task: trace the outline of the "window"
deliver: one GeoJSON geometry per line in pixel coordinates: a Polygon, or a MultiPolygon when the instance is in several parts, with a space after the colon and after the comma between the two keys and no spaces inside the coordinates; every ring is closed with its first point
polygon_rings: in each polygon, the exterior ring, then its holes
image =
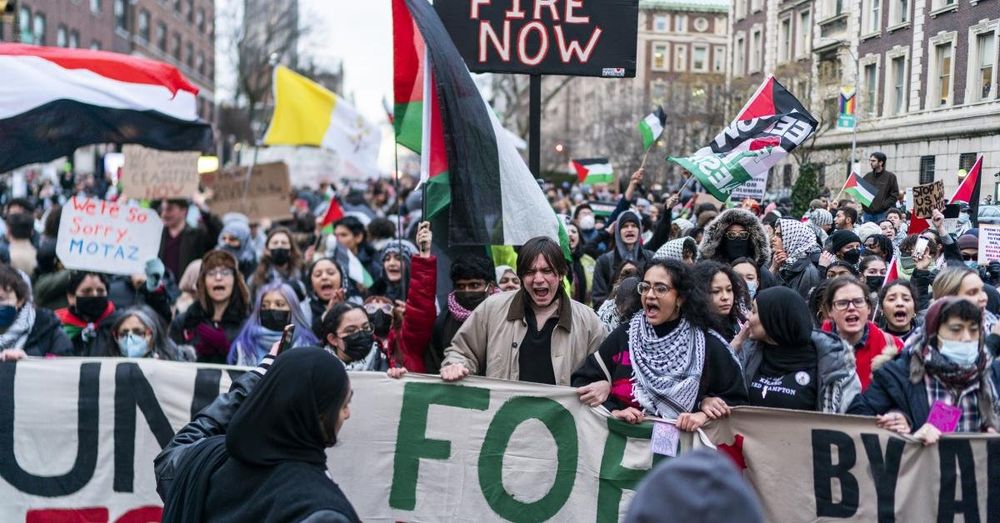
{"type": "Polygon", "coordinates": [[[668,20],[666,15],[658,15],[654,17],[654,32],[667,32],[668,28],[668,20]]]}
{"type": "Polygon", "coordinates": [[[68,47],[71,48],[79,48],[79,33],[75,30],[71,30],[69,34],[68,47]]]}
{"type": "Polygon", "coordinates": [[[679,72],[687,70],[687,47],[683,44],[679,44],[674,49],[674,70],[679,72]]]}
{"type": "Polygon", "coordinates": [[[33,42],[37,45],[46,45],[46,16],[42,13],[36,11],[33,22],[33,42]]]}
{"type": "Polygon", "coordinates": [[[27,43],[29,44],[34,43],[34,35],[32,29],[32,14],[29,8],[25,6],[21,6],[18,21],[19,26],[18,31],[20,36],[19,40],[23,43],[27,43]]]}
{"type": "Polygon", "coordinates": [[[878,89],[877,83],[878,67],[877,63],[871,63],[864,66],[863,70],[864,92],[864,96],[862,102],[865,115],[876,115],[876,105],[878,89]]]}
{"type": "Polygon", "coordinates": [[[205,72],[205,58],[203,52],[199,52],[196,58],[195,67],[200,75],[204,76],[205,72]]]}
{"type": "Polygon", "coordinates": [[[727,22],[725,17],[720,16],[715,18],[714,25],[714,33],[717,35],[727,35],[727,22]]]}
{"type": "Polygon", "coordinates": [[[951,43],[936,46],[935,51],[935,65],[936,77],[935,96],[931,107],[937,107],[949,105],[951,99],[952,85],[952,59],[953,47],[951,43]]]}
{"type": "Polygon", "coordinates": [[[993,89],[993,81],[996,57],[997,51],[995,34],[991,32],[981,34],[977,35],[977,44],[976,48],[978,56],[976,62],[978,68],[976,72],[976,84],[977,88],[974,94],[976,100],[984,100],[989,98],[993,89]]]}
{"type": "Polygon", "coordinates": [[[180,13],[182,12],[182,0],[174,0],[173,5],[175,12],[180,13]]]}
{"type": "Polygon", "coordinates": [[[865,14],[865,21],[864,25],[866,34],[876,33],[879,32],[881,25],[880,8],[881,10],[881,0],[866,0],[867,6],[865,14]]]}
{"type": "Polygon", "coordinates": [[[92,40],[92,41],[89,47],[92,50],[101,50],[102,46],[100,42],[96,40],[92,40]]]}
{"type": "Polygon", "coordinates": [[[736,0],[735,7],[735,15],[738,20],[747,16],[747,0],[736,0]]]}
{"type": "Polygon", "coordinates": [[[699,17],[694,20],[693,25],[694,29],[698,32],[705,32],[708,28],[709,24],[707,19],[703,17],[699,17]]]}
{"type": "Polygon", "coordinates": [[[652,69],[655,70],[666,71],[669,60],[669,46],[665,43],[653,43],[652,64],[652,69]]]}
{"type": "Polygon", "coordinates": [[[778,60],[779,63],[784,63],[790,61],[793,55],[792,42],[792,31],[791,18],[787,17],[779,21],[778,60]]]}
{"type": "Polygon", "coordinates": [[[687,31],[687,15],[682,14],[674,15],[674,31],[679,33],[683,33],[687,31]]]}
{"type": "Polygon", "coordinates": [[[149,42],[150,36],[150,16],[149,12],[145,9],[140,11],[138,19],[138,29],[139,37],[145,41],[149,42]]]}
{"type": "Polygon", "coordinates": [[[798,57],[807,56],[811,49],[811,12],[808,10],[799,11],[798,17],[796,51],[798,57]]]}
{"type": "Polygon", "coordinates": [[[713,46],[713,66],[712,70],[716,73],[724,73],[725,65],[725,46],[713,46]]]}
{"type": "Polygon", "coordinates": [[[891,84],[887,94],[891,97],[888,106],[888,114],[895,115],[902,114],[906,111],[907,99],[906,56],[900,56],[891,59],[890,63],[889,72],[891,84]]]}
{"type": "Polygon", "coordinates": [[[127,9],[126,0],[114,0],[114,8],[115,25],[116,29],[127,30],[127,9]]]}
{"type": "Polygon", "coordinates": [[[692,70],[696,72],[708,72],[708,56],[709,46],[702,44],[694,44],[692,47],[692,70]]]}
{"type": "MultiPolygon", "coordinates": [[[[92,13],[99,14],[102,9],[102,4],[101,0],[90,0],[90,9],[92,13]]],[[[92,46],[96,43],[99,47],[99,42],[93,41],[92,46]]]]}
{"type": "Polygon", "coordinates": [[[820,164],[817,169],[817,183],[819,187],[826,187],[826,180],[825,165],[820,164]]]}
{"type": "Polygon", "coordinates": [[[959,157],[959,169],[964,170],[968,173],[972,168],[976,161],[978,157],[978,153],[961,153],[959,157]]]}
{"type": "Polygon", "coordinates": [[[935,160],[935,156],[932,155],[928,156],[921,156],[920,161],[919,180],[919,184],[923,184],[932,183],[934,180],[935,160]]]}
{"type": "Polygon", "coordinates": [[[205,29],[205,12],[204,8],[198,8],[195,19],[195,23],[198,28],[200,32],[204,33],[205,29]]]}
{"type": "Polygon", "coordinates": [[[190,41],[185,44],[186,65],[190,68],[192,68],[194,63],[194,54],[193,45],[190,41]]]}
{"type": "Polygon", "coordinates": [[[156,28],[155,36],[156,40],[156,45],[161,51],[166,52],[166,47],[167,31],[165,23],[161,21],[157,23],[156,28]]]}
{"type": "Polygon", "coordinates": [[[658,104],[662,104],[665,100],[667,91],[666,87],[666,83],[660,80],[653,82],[652,86],[651,95],[652,102],[658,104]]]}
{"type": "Polygon", "coordinates": [[[67,29],[65,25],[60,24],[57,29],[57,36],[56,45],[59,47],[67,47],[68,41],[68,33],[67,29]]]}
{"type": "Polygon", "coordinates": [[[178,63],[181,59],[181,36],[177,33],[172,33],[171,54],[178,63]]]}
{"type": "Polygon", "coordinates": [[[760,29],[754,29],[752,33],[750,47],[750,55],[749,72],[756,72],[760,70],[761,66],[762,38],[762,34],[760,29]]]}
{"type": "Polygon", "coordinates": [[[888,0],[891,2],[890,7],[890,26],[893,26],[903,24],[909,21],[910,0],[888,0]]]}
{"type": "Polygon", "coordinates": [[[736,40],[734,53],[733,64],[734,74],[740,75],[745,74],[745,58],[746,54],[745,41],[742,36],[738,36],[736,40]]]}
{"type": "Polygon", "coordinates": [[[763,4],[762,0],[750,0],[751,2],[751,11],[753,12],[757,12],[761,10],[762,8],[762,4],[763,4]]]}
{"type": "Polygon", "coordinates": [[[187,9],[186,13],[188,22],[193,24],[195,21],[195,17],[194,0],[187,0],[187,9]]]}

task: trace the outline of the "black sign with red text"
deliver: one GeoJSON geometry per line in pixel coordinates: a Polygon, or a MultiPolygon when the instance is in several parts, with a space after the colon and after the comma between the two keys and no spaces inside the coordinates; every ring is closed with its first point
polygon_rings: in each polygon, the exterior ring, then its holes
{"type": "Polygon", "coordinates": [[[471,72],[489,72],[625,78],[635,77],[638,15],[638,0],[435,0],[434,7],[471,72]]]}

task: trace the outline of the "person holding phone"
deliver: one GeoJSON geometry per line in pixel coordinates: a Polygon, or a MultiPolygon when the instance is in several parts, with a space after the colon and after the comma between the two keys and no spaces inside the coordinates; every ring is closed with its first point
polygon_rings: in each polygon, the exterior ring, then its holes
{"type": "Polygon", "coordinates": [[[267,353],[269,347],[281,338],[285,325],[294,324],[296,328],[293,346],[315,345],[319,342],[306,323],[299,307],[295,292],[288,284],[276,282],[264,286],[259,293],[254,311],[233,343],[227,359],[228,364],[247,366],[256,365],[267,353]]]}
{"type": "Polygon", "coordinates": [[[919,337],[904,356],[891,361],[875,371],[870,387],[853,401],[847,413],[877,416],[876,424],[882,428],[905,434],[912,433],[926,444],[934,444],[943,432],[983,432],[996,433],[1000,428],[1000,360],[992,360],[985,350],[982,315],[978,307],[968,300],[955,297],[947,297],[938,300],[928,309],[924,328],[914,334],[919,337]]]}

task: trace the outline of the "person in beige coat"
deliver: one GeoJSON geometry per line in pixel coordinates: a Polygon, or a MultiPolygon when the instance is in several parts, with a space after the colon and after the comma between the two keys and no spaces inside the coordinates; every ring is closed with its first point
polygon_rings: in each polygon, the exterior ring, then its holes
{"type": "Polygon", "coordinates": [[[493,295],[476,308],[455,335],[450,346],[445,349],[445,356],[440,375],[446,381],[457,381],[470,374],[510,380],[562,385],[569,386],[571,373],[581,365],[588,355],[596,351],[608,333],[592,308],[570,299],[562,284],[569,268],[559,245],[548,237],[537,237],[526,242],[519,251],[517,273],[522,282],[522,290],[493,295]]]}

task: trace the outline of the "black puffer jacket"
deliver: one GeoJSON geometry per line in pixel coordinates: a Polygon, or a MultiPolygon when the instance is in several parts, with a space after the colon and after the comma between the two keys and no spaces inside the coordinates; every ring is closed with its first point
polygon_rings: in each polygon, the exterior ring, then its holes
{"type": "Polygon", "coordinates": [[[73,345],[62,329],[59,321],[50,309],[36,308],[36,315],[34,325],[28,335],[23,349],[27,355],[41,357],[49,355],[66,356],[72,356],[74,350],[73,345]]]}

